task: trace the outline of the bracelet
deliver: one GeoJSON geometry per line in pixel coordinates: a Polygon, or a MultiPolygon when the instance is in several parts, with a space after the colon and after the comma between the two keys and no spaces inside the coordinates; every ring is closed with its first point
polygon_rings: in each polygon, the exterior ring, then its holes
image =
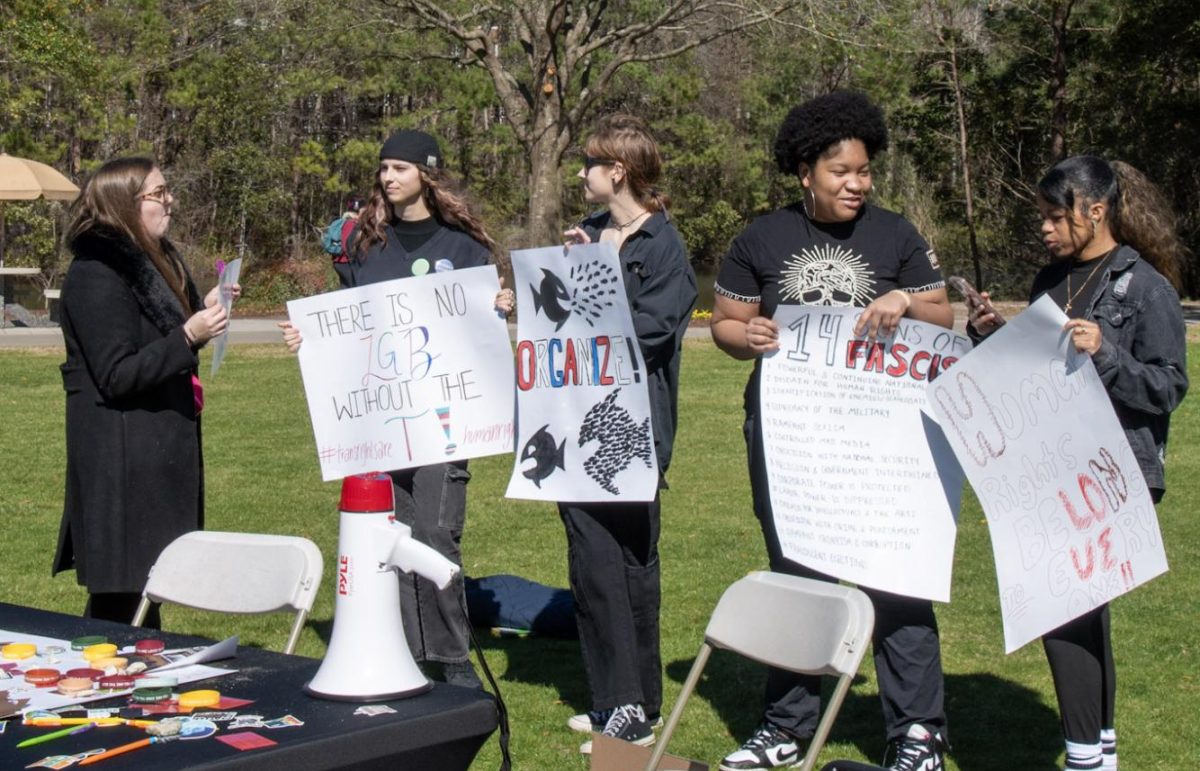
{"type": "Polygon", "coordinates": [[[905,314],[910,307],[911,309],[912,300],[912,296],[906,291],[902,289],[895,289],[891,291],[902,293],[901,294],[906,298],[906,301],[905,314]]]}

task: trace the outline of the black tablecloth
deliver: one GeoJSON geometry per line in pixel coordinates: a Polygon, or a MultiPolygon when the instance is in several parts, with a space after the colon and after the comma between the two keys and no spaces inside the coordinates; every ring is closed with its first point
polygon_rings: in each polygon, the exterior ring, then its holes
{"type": "MultiPolygon", "coordinates": [[[[240,751],[213,738],[157,744],[96,763],[96,771],[121,771],[125,769],[277,769],[288,771],[311,769],[414,769],[437,771],[468,768],[480,747],[497,725],[497,712],[492,696],[480,691],[438,684],[427,694],[385,703],[397,712],[373,716],[354,715],[359,704],[312,698],[301,691],[319,667],[319,660],[241,647],[236,658],[213,664],[239,670],[232,674],[185,688],[213,688],[228,696],[254,700],[253,704],[237,709],[241,713],[262,715],[265,721],[291,714],[303,721],[303,726],[272,729],[249,729],[279,744],[270,748],[240,751]]],[[[110,748],[146,737],[144,731],[126,726],[101,728],[18,750],[16,743],[54,729],[25,727],[15,718],[0,737],[0,769],[18,769],[51,754],[71,754],[98,747],[110,748]]],[[[103,634],[120,647],[149,636],[147,631],[128,626],[0,603],[0,628],[68,640],[86,634],[103,634]]],[[[196,638],[154,631],[170,647],[182,647],[209,642],[196,638]]],[[[90,707],[126,702],[124,696],[117,701],[91,702],[90,707]]]]}

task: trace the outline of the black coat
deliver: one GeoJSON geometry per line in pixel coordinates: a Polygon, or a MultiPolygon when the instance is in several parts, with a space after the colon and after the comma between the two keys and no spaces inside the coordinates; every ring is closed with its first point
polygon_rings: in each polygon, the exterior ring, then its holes
{"type": "MultiPolygon", "coordinates": [[[[195,411],[192,377],[199,363],[184,334],[185,311],[147,255],[128,237],[96,228],[75,239],[70,246],[75,255],[61,289],[61,321],[67,357],[61,368],[66,396],[66,482],[64,510],[53,573],[75,567],[78,581],[92,592],[141,592],[151,566],[163,548],[179,535],[203,527],[203,492],[200,423],[195,411]]],[[[193,308],[202,308],[202,302],[189,276],[186,287],[193,308]]]]}

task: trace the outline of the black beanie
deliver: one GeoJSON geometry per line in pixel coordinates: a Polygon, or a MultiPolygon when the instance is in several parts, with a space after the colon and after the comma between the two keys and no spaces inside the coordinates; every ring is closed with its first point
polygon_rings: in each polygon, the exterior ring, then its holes
{"type": "Polygon", "coordinates": [[[380,152],[380,160],[388,159],[404,161],[433,168],[440,168],[444,163],[436,138],[424,132],[415,130],[401,130],[391,135],[384,143],[380,152]]]}

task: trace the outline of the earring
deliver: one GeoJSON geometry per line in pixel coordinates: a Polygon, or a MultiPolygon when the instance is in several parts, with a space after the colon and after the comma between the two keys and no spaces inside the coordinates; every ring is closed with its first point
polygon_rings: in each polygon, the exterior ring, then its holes
{"type": "MultiPolygon", "coordinates": [[[[802,206],[806,215],[810,220],[814,220],[814,215],[809,209],[808,197],[812,190],[806,189],[802,198],[802,206]]],[[[813,208],[815,212],[815,193],[813,196],[813,208]]]]}

